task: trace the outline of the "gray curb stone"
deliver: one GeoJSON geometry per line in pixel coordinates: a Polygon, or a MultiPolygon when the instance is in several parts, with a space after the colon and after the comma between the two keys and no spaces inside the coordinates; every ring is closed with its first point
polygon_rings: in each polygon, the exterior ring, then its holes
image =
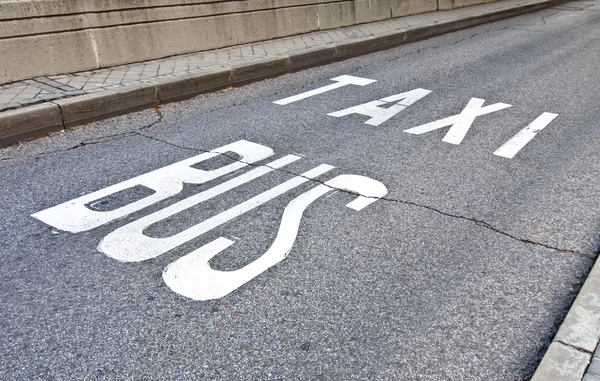
{"type": "Polygon", "coordinates": [[[289,61],[289,67],[291,71],[295,71],[315,66],[322,65],[322,64],[335,61],[337,51],[335,47],[328,47],[324,48],[320,48],[289,55],[288,59],[289,61]]]}
{"type": "Polygon", "coordinates": [[[216,71],[202,71],[147,81],[142,84],[129,85],[116,89],[56,100],[48,103],[0,113],[0,147],[28,138],[38,137],[47,133],[151,107],[170,102],[182,100],[205,93],[236,85],[238,86],[263,79],[376,51],[489,22],[542,9],[557,4],[566,2],[568,0],[541,0],[533,4],[517,5],[511,8],[467,16],[459,20],[452,20],[425,27],[419,26],[412,29],[374,36],[296,54],[286,57],[274,57],[249,63],[242,64],[216,71]],[[56,125],[56,114],[47,120],[39,117],[41,110],[48,113],[58,113],[62,120],[62,125],[56,125]]]}
{"type": "Polygon", "coordinates": [[[35,105],[24,108],[2,112],[0,115],[0,147],[7,145],[20,140],[37,137],[41,135],[62,130],[64,127],[59,106],[52,103],[42,103],[44,104],[35,105]]]}
{"type": "Polygon", "coordinates": [[[57,100],[53,102],[60,107],[61,112],[63,119],[64,127],[67,128],[118,115],[156,106],[159,104],[158,89],[155,84],[148,83],[128,86],[117,89],[57,100]]]}
{"type": "Polygon", "coordinates": [[[234,65],[231,69],[231,84],[241,85],[242,84],[248,83],[262,79],[284,74],[290,71],[288,65],[289,63],[288,58],[280,58],[269,58],[258,61],[255,63],[234,65]]]}
{"type": "Polygon", "coordinates": [[[581,381],[587,366],[590,360],[589,354],[583,352],[559,342],[553,342],[548,349],[540,365],[536,371],[531,381],[581,381]]]}
{"type": "Polygon", "coordinates": [[[198,73],[188,73],[172,77],[168,77],[152,80],[159,90],[159,103],[162,104],[191,98],[196,95],[224,88],[231,84],[231,70],[227,69],[222,69],[213,71],[205,71],[198,73]]]}
{"type": "MultiPolygon", "coordinates": [[[[592,359],[600,338],[600,264],[596,263],[590,273],[545,355],[531,381],[581,381],[592,359]]],[[[590,375],[589,379],[593,379],[594,375],[590,375]]]]}

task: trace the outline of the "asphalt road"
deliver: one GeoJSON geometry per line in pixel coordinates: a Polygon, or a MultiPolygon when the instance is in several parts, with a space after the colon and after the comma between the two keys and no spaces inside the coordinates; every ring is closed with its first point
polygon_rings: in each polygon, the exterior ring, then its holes
{"type": "Polygon", "coordinates": [[[600,65],[600,1],[584,0],[365,56],[93,124],[0,151],[0,259],[0,379],[10,380],[56,379],[115,380],[132,379],[155,380],[522,380],[531,376],[592,265],[600,245],[600,65]],[[249,153],[264,152],[251,160],[230,147],[211,159],[154,174],[106,198],[76,201],[79,197],[241,140],[255,143],[249,153]],[[390,107],[399,112],[377,126],[364,124],[371,117],[354,113],[336,118],[328,114],[419,88],[432,91],[403,110],[396,102],[378,102],[379,111],[390,107]],[[500,147],[545,112],[558,115],[511,159],[494,154],[500,147]],[[513,106],[483,115],[476,105],[451,121],[457,123],[418,135],[403,131],[461,113],[472,98],[485,99],[484,107],[502,102],[513,106]],[[275,101],[335,83],[330,80],[343,74],[378,81],[365,86],[349,85],[284,105],[275,101]],[[145,207],[122,209],[153,193],[158,200],[145,207]],[[270,163],[290,155],[290,162],[277,169],[270,163]],[[253,179],[238,180],[252,171],[263,171],[253,179]],[[318,167],[323,173],[313,178],[306,172],[318,167]],[[350,204],[360,194],[365,205],[350,204]],[[63,209],[48,209],[75,199],[63,209]]]}

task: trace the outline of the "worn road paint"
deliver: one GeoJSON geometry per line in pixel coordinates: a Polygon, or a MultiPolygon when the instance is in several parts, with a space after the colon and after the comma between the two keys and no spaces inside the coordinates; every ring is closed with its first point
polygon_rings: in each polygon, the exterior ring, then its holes
{"type": "Polygon", "coordinates": [[[537,118],[530,124],[519,132],[497,150],[494,153],[494,155],[511,159],[543,129],[559,115],[553,113],[545,112],[537,118]]]}
{"type": "Polygon", "coordinates": [[[464,109],[460,114],[435,121],[405,130],[403,131],[412,134],[419,135],[449,126],[452,126],[443,139],[443,141],[449,143],[457,145],[461,143],[476,117],[496,112],[513,106],[502,102],[482,107],[486,100],[477,98],[472,98],[464,109]]]}
{"type": "Polygon", "coordinates": [[[431,93],[431,91],[419,88],[411,91],[391,96],[352,107],[339,111],[327,114],[327,115],[335,117],[341,117],[353,114],[358,114],[372,117],[364,123],[373,126],[378,126],[380,125],[419,100],[431,93]],[[392,102],[397,102],[397,103],[387,108],[379,107],[392,102]]]}
{"type": "MultiPolygon", "coordinates": [[[[249,181],[242,175],[229,181],[230,184],[225,183],[193,196],[126,225],[108,234],[101,242],[98,249],[110,257],[123,262],[138,262],[154,258],[219,226],[267,202],[304,183],[335,168],[329,165],[321,165],[272,188],[254,197],[170,237],[156,238],[147,236],[143,232],[148,226],[222,193],[232,186],[249,181]]],[[[294,155],[288,155],[285,163],[273,162],[261,171],[267,171],[297,159],[294,155]]]]}
{"type": "Polygon", "coordinates": [[[230,293],[286,258],[290,252],[296,240],[302,216],[307,207],[325,194],[339,190],[345,190],[360,195],[345,206],[359,211],[387,194],[387,188],[381,182],[357,175],[341,175],[304,193],[290,202],[284,211],[276,238],[268,250],[259,258],[240,269],[233,271],[219,271],[211,268],[209,262],[212,258],[231,246],[234,242],[223,237],[218,238],[167,266],[163,273],[163,278],[168,287],[177,293],[195,300],[207,300],[220,298],[230,293]]]}
{"type": "Polygon", "coordinates": [[[238,170],[258,161],[268,158],[274,154],[271,148],[244,140],[241,140],[233,143],[150,172],[69,201],[33,214],[32,216],[56,228],[75,233],[89,230],[123,217],[179,193],[183,188],[183,183],[196,184],[201,184],[238,170]],[[98,211],[90,209],[87,205],[114,194],[140,185],[149,188],[155,192],[144,198],[110,211],[98,211]],[[208,171],[197,169],[191,166],[227,152],[233,152],[241,156],[240,160],[216,169],[208,171]]]}
{"type": "Polygon", "coordinates": [[[348,75],[343,75],[330,80],[338,82],[336,83],[325,86],[309,91],[293,96],[289,97],[273,102],[274,103],[280,105],[285,105],[317,95],[337,89],[348,85],[365,86],[370,84],[376,82],[376,80],[367,79],[348,75]]]}

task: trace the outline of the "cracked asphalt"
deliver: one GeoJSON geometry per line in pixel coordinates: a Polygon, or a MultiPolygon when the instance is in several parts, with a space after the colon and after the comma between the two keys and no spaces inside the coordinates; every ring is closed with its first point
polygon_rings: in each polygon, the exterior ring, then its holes
{"type": "MultiPolygon", "coordinates": [[[[600,244],[600,150],[600,70],[600,0],[583,0],[376,53],[92,124],[0,150],[1,205],[0,330],[0,379],[166,380],[526,380],[532,374],[598,255],[600,244]],[[203,184],[186,184],[178,194],[96,228],[78,233],[65,232],[30,216],[37,212],[242,139],[274,149],[274,156],[203,184]],[[222,236],[236,243],[209,261],[213,270],[235,271],[260,258],[275,240],[285,207],[295,198],[341,174],[361,175],[385,184],[388,193],[359,212],[344,206],[357,196],[340,188],[315,202],[303,213],[297,237],[287,258],[222,298],[198,302],[172,291],[161,278],[167,265],[222,236]],[[336,168],[151,260],[121,263],[97,250],[101,240],[114,230],[291,153],[301,159],[145,228],[144,235],[167,238],[324,163],[336,168]],[[448,127],[421,135],[406,134],[406,129],[460,113],[472,97],[486,99],[485,105],[502,102],[513,107],[476,118],[461,145],[442,142],[448,127]],[[335,118],[326,114],[417,88],[433,92],[377,127],[364,124],[368,117],[356,114],[335,118]],[[544,111],[559,115],[511,160],[492,153],[544,111]],[[283,106],[272,102],[332,83],[329,79],[346,74],[378,81],[365,87],[349,86],[283,106]]],[[[227,151],[197,167],[208,171],[241,160],[227,151]]],[[[100,203],[107,211],[135,200],[139,195],[126,192],[100,203]]]]}

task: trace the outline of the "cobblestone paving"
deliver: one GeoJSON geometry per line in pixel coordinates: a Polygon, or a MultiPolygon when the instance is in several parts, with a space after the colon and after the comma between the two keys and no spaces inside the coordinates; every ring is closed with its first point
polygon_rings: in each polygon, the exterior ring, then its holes
{"type": "Polygon", "coordinates": [[[454,15],[452,11],[423,15],[419,15],[326,31],[318,32],[263,42],[209,51],[187,54],[144,62],[69,74],[40,77],[10,84],[0,85],[0,111],[18,108],[55,99],[96,92],[143,82],[150,82],[158,78],[203,71],[221,67],[226,68],[239,63],[250,62],[267,57],[281,57],[302,51],[359,39],[384,33],[403,30],[435,20],[446,20],[454,15]]]}

